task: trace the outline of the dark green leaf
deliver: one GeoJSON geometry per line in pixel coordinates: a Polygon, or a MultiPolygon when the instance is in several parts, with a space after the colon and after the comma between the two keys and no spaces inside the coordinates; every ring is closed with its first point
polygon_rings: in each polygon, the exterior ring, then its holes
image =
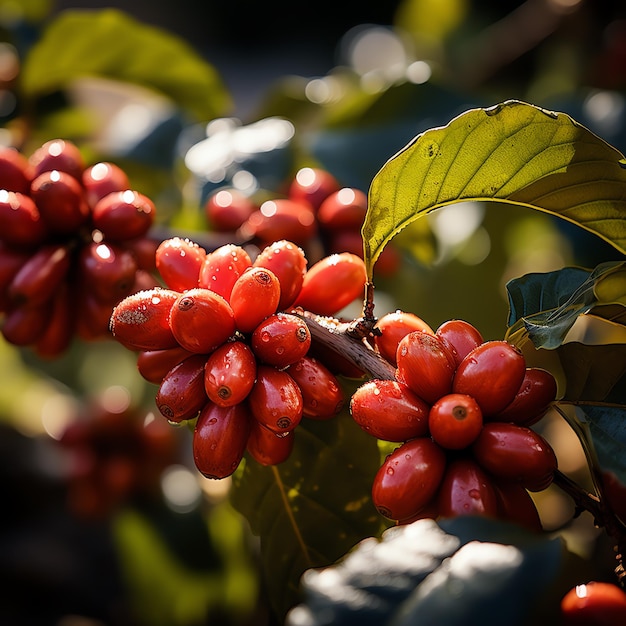
{"type": "Polygon", "coordinates": [[[358,427],[346,412],[337,418],[321,422],[306,420],[297,427],[294,450],[287,461],[275,467],[263,467],[248,459],[235,476],[232,497],[234,506],[247,518],[253,532],[260,536],[263,573],[271,604],[279,615],[284,614],[299,599],[299,578],[307,568],[329,565],[344,554],[362,538],[377,533],[381,527],[381,519],[371,502],[371,484],[381,462],[376,440],[358,427]]]}
{"type": "Polygon", "coordinates": [[[568,220],[600,236],[622,252],[626,251],[626,164],[622,154],[565,114],[552,112],[518,101],[509,101],[488,109],[475,109],[462,114],[443,127],[429,130],[419,135],[407,146],[387,162],[373,179],[369,192],[370,204],[363,226],[364,251],[369,277],[380,253],[391,238],[412,221],[439,207],[466,200],[491,200],[500,202],[503,207],[510,203],[544,211],[568,220]]]}
{"type": "Polygon", "coordinates": [[[100,11],[66,10],[50,23],[25,60],[21,75],[21,87],[25,96],[34,99],[64,88],[77,78],[99,76],[145,86],[168,96],[182,108],[187,110],[201,120],[208,120],[225,113],[230,106],[230,100],[215,69],[205,61],[183,40],[161,29],[144,24],[117,9],[105,9],[100,11]]]}
{"type": "Polygon", "coordinates": [[[384,531],[380,541],[373,538],[363,540],[335,566],[306,572],[302,579],[306,603],[295,608],[288,616],[287,626],[366,626],[452,626],[522,624],[534,608],[528,598],[537,597],[557,576],[563,561],[563,545],[559,540],[528,533],[520,528],[485,518],[462,517],[438,524],[428,519],[384,531]]]}

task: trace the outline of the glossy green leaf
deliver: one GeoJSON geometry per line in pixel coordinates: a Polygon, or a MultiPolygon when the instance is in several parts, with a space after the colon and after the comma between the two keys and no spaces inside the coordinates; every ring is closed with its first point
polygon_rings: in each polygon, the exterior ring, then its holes
{"type": "Polygon", "coordinates": [[[563,565],[566,553],[560,540],[525,532],[521,528],[486,518],[461,517],[439,523],[426,519],[385,531],[380,540],[369,538],[362,541],[335,566],[306,572],[302,579],[306,602],[289,613],[287,626],[400,626],[427,625],[464,626],[470,624],[514,626],[525,623],[535,608],[531,599],[537,597],[558,575],[563,565]]]}
{"type": "Polygon", "coordinates": [[[299,599],[299,578],[307,568],[330,565],[363,537],[377,533],[381,528],[381,518],[371,503],[371,485],[380,461],[376,440],[358,427],[345,412],[337,418],[319,422],[305,419],[297,428],[294,449],[286,462],[274,467],[263,467],[247,458],[235,475],[232,496],[233,506],[246,517],[254,534],[260,537],[263,576],[270,602],[278,615],[283,615],[299,599]]]}
{"type": "Polygon", "coordinates": [[[626,248],[626,161],[621,153],[564,113],[555,113],[518,101],[508,101],[490,108],[470,110],[457,117],[444,127],[429,130],[421,134],[385,164],[373,179],[369,192],[369,208],[363,226],[364,252],[369,276],[378,257],[389,240],[409,223],[439,207],[466,200],[497,201],[502,208],[510,203],[547,212],[573,222],[604,239],[623,253],[626,248]]]}
{"type": "Polygon", "coordinates": [[[230,99],[216,70],[191,48],[187,42],[161,29],[147,25],[116,9],[105,9],[100,11],[66,10],[53,20],[33,47],[24,62],[21,74],[21,87],[25,96],[34,99],[64,88],[77,78],[99,76],[146,86],[168,96],[182,108],[188,111],[200,120],[207,120],[224,114],[230,106],[230,99]]]}

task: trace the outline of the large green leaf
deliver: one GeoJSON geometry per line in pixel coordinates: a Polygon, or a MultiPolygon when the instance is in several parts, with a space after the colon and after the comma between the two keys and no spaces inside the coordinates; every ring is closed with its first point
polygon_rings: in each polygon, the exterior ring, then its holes
{"type": "Polygon", "coordinates": [[[87,76],[100,76],[146,86],[167,95],[175,102],[201,120],[208,120],[225,113],[230,106],[230,100],[215,69],[201,57],[183,40],[161,29],[141,23],[123,12],[115,9],[105,9],[100,11],[78,10],[66,10],[50,23],[25,60],[21,75],[21,87],[26,98],[37,98],[63,88],[76,79],[87,76]]]}
{"type": "Polygon", "coordinates": [[[429,130],[421,134],[385,164],[373,179],[369,192],[369,208],[363,225],[364,253],[370,279],[377,258],[390,239],[409,223],[439,207],[466,200],[497,201],[501,207],[511,203],[547,212],[577,224],[604,239],[622,252],[626,251],[626,161],[621,153],[564,113],[556,113],[518,101],[508,101],[490,108],[470,110],[457,117],[444,127],[429,130]]]}
{"type": "Polygon", "coordinates": [[[345,411],[340,417],[320,422],[305,419],[296,429],[294,450],[287,461],[275,467],[263,467],[247,458],[235,476],[232,497],[233,504],[247,519],[253,532],[260,537],[263,577],[271,604],[278,615],[283,615],[299,599],[299,578],[307,568],[330,565],[364,537],[376,534],[382,529],[381,518],[371,502],[371,484],[381,462],[376,440],[359,428],[345,411]]]}

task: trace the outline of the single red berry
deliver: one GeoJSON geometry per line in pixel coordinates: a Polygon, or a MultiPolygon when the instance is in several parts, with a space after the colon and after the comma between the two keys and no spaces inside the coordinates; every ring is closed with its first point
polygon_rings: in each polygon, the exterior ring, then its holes
{"type": "Polygon", "coordinates": [[[568,591],[562,599],[560,605],[562,622],[563,626],[613,626],[626,623],[626,592],[614,584],[600,581],[592,581],[586,584],[578,585],[568,591]]]}
{"type": "Polygon", "coordinates": [[[99,162],[86,168],[82,175],[82,184],[85,192],[85,196],[89,207],[94,208],[98,201],[111,193],[124,191],[130,188],[129,178],[124,170],[116,164],[108,162],[99,162]]]}
{"type": "Polygon", "coordinates": [[[308,326],[302,318],[289,313],[280,312],[271,315],[261,322],[253,331],[250,338],[250,345],[256,357],[263,362],[282,369],[298,361],[306,355],[311,344],[311,336],[308,326]]]}
{"type": "Polygon", "coordinates": [[[4,242],[0,240],[0,312],[5,310],[9,303],[8,289],[10,284],[20,269],[31,257],[31,252],[9,247],[4,242]]]}
{"type": "Polygon", "coordinates": [[[49,234],[47,226],[43,220],[37,207],[32,198],[24,194],[4,190],[0,190],[0,236],[5,243],[11,246],[19,248],[26,247],[33,248],[42,244],[49,234]]]}
{"type": "Polygon", "coordinates": [[[436,329],[435,333],[448,348],[454,357],[457,367],[469,352],[480,345],[484,342],[482,335],[473,325],[466,321],[457,319],[444,322],[436,329]]]}
{"type": "Polygon", "coordinates": [[[321,203],[317,212],[317,220],[322,227],[330,231],[345,230],[359,231],[363,223],[367,210],[368,205],[367,196],[362,190],[350,187],[345,187],[328,195],[321,203]]]}
{"type": "Polygon", "coordinates": [[[245,400],[253,387],[256,377],[256,359],[250,347],[241,341],[226,342],[215,350],[209,357],[206,362],[204,378],[205,391],[212,402],[221,406],[231,406],[245,400]]]}
{"type": "Polygon", "coordinates": [[[99,201],[92,209],[92,220],[95,227],[102,232],[107,239],[114,241],[120,241],[137,238],[146,235],[154,222],[156,211],[154,204],[150,198],[134,190],[126,190],[110,193],[99,201]]]}
{"type": "Polygon", "coordinates": [[[26,156],[13,147],[0,146],[0,189],[17,192],[25,194],[29,193],[33,174],[31,166],[26,156]]]}
{"type": "Polygon", "coordinates": [[[375,330],[381,333],[374,336],[374,343],[382,357],[395,366],[396,364],[396,357],[398,344],[405,336],[411,332],[419,330],[430,334],[434,334],[432,328],[423,320],[413,313],[396,310],[396,311],[385,314],[375,323],[375,330]]]}
{"type": "Polygon", "coordinates": [[[551,483],[557,467],[557,458],[550,444],[540,435],[527,427],[501,422],[490,422],[485,424],[472,446],[472,453],[480,465],[497,478],[515,480],[531,491],[539,491],[548,487],[551,483]]]}
{"type": "Polygon", "coordinates": [[[249,437],[247,443],[247,451],[258,463],[264,466],[273,466],[282,463],[288,459],[293,449],[295,437],[295,430],[284,433],[278,434],[263,425],[252,418],[249,437]]]}
{"type": "Polygon", "coordinates": [[[48,322],[44,331],[33,345],[35,352],[42,358],[50,359],[58,357],[70,346],[75,331],[75,314],[69,286],[67,282],[62,282],[52,297],[48,322]]]}
{"type": "Polygon", "coordinates": [[[250,430],[250,416],[245,404],[239,404],[228,407],[222,407],[209,402],[201,411],[195,426],[192,441],[193,456],[196,467],[206,478],[215,479],[222,479],[232,475],[237,468],[245,452],[250,430]]]}
{"type": "Polygon", "coordinates": [[[210,353],[227,340],[235,331],[235,319],[230,304],[222,297],[209,289],[195,288],[179,294],[170,311],[169,322],[171,330],[178,343],[184,348],[195,353],[210,353]]]}
{"type": "Polygon", "coordinates": [[[264,365],[259,365],[257,369],[257,379],[248,397],[248,403],[254,418],[269,429],[280,434],[293,430],[301,421],[303,414],[303,402],[301,392],[297,384],[287,372],[279,370],[272,366],[264,365]]]}
{"type": "Polygon", "coordinates": [[[65,172],[71,175],[75,178],[80,181],[85,167],[84,159],[78,147],[71,141],[60,139],[54,139],[44,143],[35,150],[29,157],[29,162],[33,170],[33,180],[43,172],[54,170],[65,172]]]}
{"type": "Polygon", "coordinates": [[[418,330],[409,333],[399,342],[396,357],[397,366],[396,373],[396,378],[411,388],[417,395],[430,404],[452,391],[452,384],[455,368],[454,358],[438,337],[428,332],[418,330]]]}
{"type": "Polygon", "coordinates": [[[443,477],[446,465],[446,456],[443,450],[427,436],[408,440],[388,455],[376,474],[372,486],[372,499],[375,506],[382,516],[395,520],[404,520],[416,515],[429,503],[437,491],[443,477]]]}
{"type": "Polygon", "coordinates": [[[243,236],[257,238],[263,247],[274,241],[285,239],[292,241],[300,246],[311,240],[317,234],[317,224],[314,212],[308,204],[284,198],[277,198],[263,202],[241,227],[240,231],[243,236]]]}
{"type": "Polygon", "coordinates": [[[258,209],[258,205],[249,197],[236,189],[224,188],[211,193],[205,202],[204,209],[207,219],[212,229],[217,232],[233,232],[240,228],[253,213],[258,209]]]}
{"type": "Polygon", "coordinates": [[[296,173],[288,188],[288,196],[290,199],[308,203],[314,210],[318,209],[323,201],[331,194],[339,190],[340,185],[337,179],[329,172],[323,168],[311,167],[302,167],[296,173]]]}
{"type": "Polygon", "coordinates": [[[432,437],[441,447],[452,450],[458,450],[468,447],[479,435],[483,426],[482,411],[474,399],[464,394],[449,394],[442,397],[434,403],[430,409],[428,419],[428,426],[432,437]]]}
{"type": "Polygon", "coordinates": [[[452,387],[454,392],[470,395],[475,399],[481,408],[485,419],[503,409],[510,404],[521,385],[526,371],[526,365],[523,353],[515,346],[505,341],[496,340],[483,343],[469,352],[457,367],[452,387]]]}
{"type": "Polygon", "coordinates": [[[437,496],[437,506],[439,514],[443,517],[455,517],[467,515],[481,515],[495,518],[498,514],[498,503],[495,489],[492,480],[484,470],[470,457],[460,457],[450,461],[441,482],[437,496]]]}
{"type": "Polygon", "coordinates": [[[238,278],[233,286],[231,294],[230,301],[234,316],[235,323],[238,330],[243,333],[251,333],[265,319],[276,312],[280,298],[280,284],[278,279],[270,270],[260,267],[251,267],[238,278]]]}
{"type": "Polygon", "coordinates": [[[174,237],[165,240],[160,243],[155,252],[155,262],[156,268],[167,287],[180,292],[199,286],[199,275],[206,256],[206,251],[197,244],[186,238],[174,237]]]}
{"type": "Polygon", "coordinates": [[[11,344],[19,346],[27,346],[37,342],[42,337],[49,322],[52,309],[52,302],[48,301],[38,306],[18,306],[8,309],[5,313],[1,328],[4,339],[11,344]]]}
{"type": "Polygon", "coordinates": [[[209,289],[230,301],[233,287],[238,278],[252,265],[250,257],[244,248],[234,244],[225,244],[207,254],[201,267],[198,279],[198,286],[209,289]]]}
{"type": "Polygon", "coordinates": [[[602,493],[608,504],[615,514],[619,517],[622,522],[626,523],[626,486],[620,480],[615,473],[608,471],[601,471],[602,487],[602,493]]]}
{"type": "Polygon", "coordinates": [[[177,345],[176,347],[162,350],[143,350],[139,352],[136,363],[140,375],[146,380],[152,383],[160,385],[166,374],[176,365],[194,354],[177,345]]]}
{"type": "Polygon", "coordinates": [[[541,532],[543,528],[539,514],[535,503],[528,491],[518,482],[499,479],[494,479],[494,484],[498,501],[498,517],[502,519],[519,525],[533,532],[541,532]]]}
{"type": "Polygon", "coordinates": [[[395,380],[371,379],[359,387],[354,393],[350,401],[350,409],[352,417],[361,428],[378,439],[395,442],[401,442],[418,437],[424,437],[428,432],[428,418],[429,406],[407,386],[395,380]]]}

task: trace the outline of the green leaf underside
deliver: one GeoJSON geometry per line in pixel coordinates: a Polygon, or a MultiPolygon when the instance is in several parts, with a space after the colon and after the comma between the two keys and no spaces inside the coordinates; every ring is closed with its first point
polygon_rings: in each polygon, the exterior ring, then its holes
{"type": "Polygon", "coordinates": [[[78,78],[89,76],[99,76],[146,86],[164,94],[202,121],[224,114],[230,106],[229,98],[215,69],[199,55],[183,40],[163,30],[139,22],[118,9],[97,10],[66,10],[53,20],[26,57],[21,74],[21,87],[27,97],[35,98],[63,88],[78,78]]]}
{"type": "Polygon", "coordinates": [[[555,113],[512,99],[492,108],[471,110],[460,115],[444,127],[429,130],[421,134],[385,164],[373,179],[369,192],[369,206],[362,230],[368,277],[372,276],[374,264],[387,243],[403,228],[416,219],[440,207],[462,201],[494,201],[525,206],[559,216],[584,228],[604,239],[622,252],[626,252],[626,165],[621,153],[564,113],[555,113]]]}
{"type": "Polygon", "coordinates": [[[263,467],[252,460],[246,459],[243,469],[235,474],[232,495],[233,506],[247,518],[253,533],[260,537],[263,572],[271,604],[278,614],[283,614],[298,600],[300,575],[308,568],[328,565],[344,554],[362,538],[380,532],[382,520],[371,503],[371,484],[380,462],[376,440],[360,429],[345,412],[338,417],[322,422],[304,419],[296,430],[294,448],[288,460],[276,467],[263,467]]]}

